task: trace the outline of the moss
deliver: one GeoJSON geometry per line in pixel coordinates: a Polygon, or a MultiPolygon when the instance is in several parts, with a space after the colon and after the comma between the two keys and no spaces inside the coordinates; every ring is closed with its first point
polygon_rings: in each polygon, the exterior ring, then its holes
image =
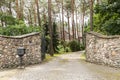
{"type": "Polygon", "coordinates": [[[53,57],[48,54],[46,54],[46,58],[42,61],[45,62],[47,62],[53,59],[53,57]]]}

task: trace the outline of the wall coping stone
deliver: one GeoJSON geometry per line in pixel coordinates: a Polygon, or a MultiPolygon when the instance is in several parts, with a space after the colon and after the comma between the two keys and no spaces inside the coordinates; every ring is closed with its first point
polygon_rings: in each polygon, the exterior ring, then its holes
{"type": "Polygon", "coordinates": [[[99,38],[108,39],[120,38],[120,35],[115,35],[111,36],[103,35],[99,33],[95,32],[87,32],[87,34],[91,34],[99,38]]]}
{"type": "Polygon", "coordinates": [[[30,36],[39,35],[41,33],[37,32],[34,32],[30,33],[17,36],[10,36],[0,35],[0,37],[5,38],[18,39],[20,39],[25,38],[30,36]]]}

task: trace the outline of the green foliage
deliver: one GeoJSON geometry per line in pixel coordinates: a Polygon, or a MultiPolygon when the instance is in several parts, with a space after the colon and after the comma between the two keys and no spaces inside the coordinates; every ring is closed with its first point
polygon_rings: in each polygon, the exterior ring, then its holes
{"type": "Polygon", "coordinates": [[[71,8],[72,10],[71,5],[71,1],[69,0],[65,0],[65,9],[71,12],[71,8]]]}
{"type": "Polygon", "coordinates": [[[40,32],[39,27],[34,27],[32,26],[28,27],[24,25],[25,26],[16,25],[12,25],[10,26],[1,28],[0,31],[0,33],[1,35],[14,36],[25,34],[33,32],[38,32],[39,30],[40,32]]]}
{"type": "Polygon", "coordinates": [[[59,51],[58,49],[58,53],[64,53],[65,51],[63,45],[59,44],[58,47],[59,51]]]}
{"type": "Polygon", "coordinates": [[[103,32],[105,34],[110,35],[114,35],[118,34],[119,36],[120,32],[120,6],[119,8],[120,4],[120,0],[113,0],[115,1],[111,0],[108,0],[108,3],[101,5],[97,5],[95,9],[96,14],[95,14],[94,18],[95,20],[94,24],[94,28],[98,28],[93,30],[98,31],[99,29],[99,32],[103,32]]]}
{"type": "Polygon", "coordinates": [[[58,53],[59,48],[58,50],[59,40],[59,36],[57,30],[57,26],[55,22],[53,24],[53,49],[55,53],[58,53]]]}
{"type": "Polygon", "coordinates": [[[84,44],[80,44],[80,48],[81,52],[83,50],[85,50],[85,45],[84,44]]]}
{"type": "Polygon", "coordinates": [[[80,49],[80,43],[78,41],[74,40],[70,42],[69,41],[68,45],[70,48],[72,52],[79,51],[80,49]]]}
{"type": "Polygon", "coordinates": [[[48,22],[46,22],[43,24],[42,31],[43,34],[42,34],[45,38],[45,44],[42,46],[45,46],[45,52],[48,53],[49,53],[49,51],[50,47],[49,49],[50,39],[48,26],[48,22]]]}
{"type": "Polygon", "coordinates": [[[70,47],[65,47],[65,52],[71,52],[71,51],[70,47]]]}
{"type": "MultiPolygon", "coordinates": [[[[52,38],[53,42],[53,49],[55,53],[58,53],[59,51],[58,44],[59,46],[59,39],[57,38],[59,38],[57,30],[57,26],[55,22],[53,24],[53,31],[52,35],[53,39],[52,38]]],[[[49,51],[50,47],[49,49],[50,43],[50,39],[51,39],[49,35],[49,33],[48,22],[47,22],[42,26],[44,26],[43,29],[43,31],[45,35],[46,46],[46,50],[49,54],[49,51]]]]}
{"type": "Polygon", "coordinates": [[[0,27],[0,34],[2,35],[13,36],[25,34],[33,32],[39,32],[40,31],[40,27],[29,26],[25,26],[27,25],[23,22],[25,21],[19,20],[18,20],[11,15],[7,15],[7,14],[0,13],[0,21],[1,19],[2,23],[6,23],[3,25],[6,27],[0,27]]]}
{"type": "Polygon", "coordinates": [[[72,52],[79,51],[81,51],[85,49],[85,46],[83,44],[79,44],[81,43],[75,40],[74,40],[70,42],[69,41],[68,45],[70,48],[72,52]]]}
{"type": "Polygon", "coordinates": [[[2,34],[2,27],[0,27],[0,34],[2,34]]]}
{"type": "MultiPolygon", "coordinates": [[[[120,4],[120,0],[107,0],[107,2],[105,3],[100,4],[102,5],[96,5],[94,12],[95,12],[94,19],[94,24],[93,22],[94,26],[94,30],[95,32],[99,32],[107,35],[120,35],[120,6],[119,8],[120,4]]],[[[89,28],[89,27],[87,27],[86,29],[88,32],[89,28]]]]}
{"type": "Polygon", "coordinates": [[[5,23],[6,26],[11,25],[13,25],[18,24],[18,20],[11,15],[6,14],[2,13],[0,13],[0,20],[5,23]]]}
{"type": "Polygon", "coordinates": [[[64,46],[62,47],[66,47],[68,43],[67,42],[67,41],[62,40],[61,39],[60,44],[64,46]]]}
{"type": "Polygon", "coordinates": [[[69,46],[67,41],[65,41],[61,40],[60,42],[59,40],[59,47],[58,45],[59,53],[70,52],[71,52],[71,50],[69,46]]]}

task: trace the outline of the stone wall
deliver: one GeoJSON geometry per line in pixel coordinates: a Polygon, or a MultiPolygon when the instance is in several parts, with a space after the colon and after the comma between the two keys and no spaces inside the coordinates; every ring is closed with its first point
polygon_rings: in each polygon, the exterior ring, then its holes
{"type": "Polygon", "coordinates": [[[120,67],[120,36],[107,36],[103,35],[93,32],[88,32],[90,33],[86,33],[86,57],[87,61],[99,64],[104,64],[110,66],[116,67],[120,67]]]}
{"type": "Polygon", "coordinates": [[[40,45],[41,43],[40,34],[38,33],[32,33],[28,34],[20,36],[10,36],[12,37],[4,36],[0,36],[0,69],[7,68],[14,68],[18,66],[19,66],[19,61],[20,63],[19,56],[17,54],[17,48],[21,47],[25,47],[26,51],[26,53],[23,57],[24,66],[25,65],[27,65],[39,63],[41,62],[41,54],[40,49],[41,49],[40,45]]]}

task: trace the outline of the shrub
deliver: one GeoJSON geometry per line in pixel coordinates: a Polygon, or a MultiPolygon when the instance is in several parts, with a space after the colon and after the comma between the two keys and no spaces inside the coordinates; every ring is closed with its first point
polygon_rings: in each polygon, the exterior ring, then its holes
{"type": "Polygon", "coordinates": [[[0,33],[1,35],[14,36],[21,35],[33,32],[37,32],[40,31],[39,27],[35,27],[31,26],[28,27],[24,25],[20,26],[22,25],[10,25],[12,26],[2,27],[4,28],[0,29],[0,33]]]}
{"type": "Polygon", "coordinates": [[[70,48],[72,52],[84,50],[85,48],[85,46],[84,45],[79,43],[78,41],[74,40],[70,42],[69,41],[68,45],[70,48]]]}
{"type": "Polygon", "coordinates": [[[2,27],[0,27],[0,34],[2,34],[2,27]]]}
{"type": "Polygon", "coordinates": [[[70,44],[68,44],[72,52],[79,51],[80,49],[80,45],[78,41],[74,40],[70,42],[68,43],[70,44]]]}
{"type": "Polygon", "coordinates": [[[65,52],[70,52],[72,50],[68,47],[66,47],[65,50],[65,52]]]}
{"type": "Polygon", "coordinates": [[[80,44],[80,50],[84,50],[85,48],[86,47],[82,44],[80,44]]]}

